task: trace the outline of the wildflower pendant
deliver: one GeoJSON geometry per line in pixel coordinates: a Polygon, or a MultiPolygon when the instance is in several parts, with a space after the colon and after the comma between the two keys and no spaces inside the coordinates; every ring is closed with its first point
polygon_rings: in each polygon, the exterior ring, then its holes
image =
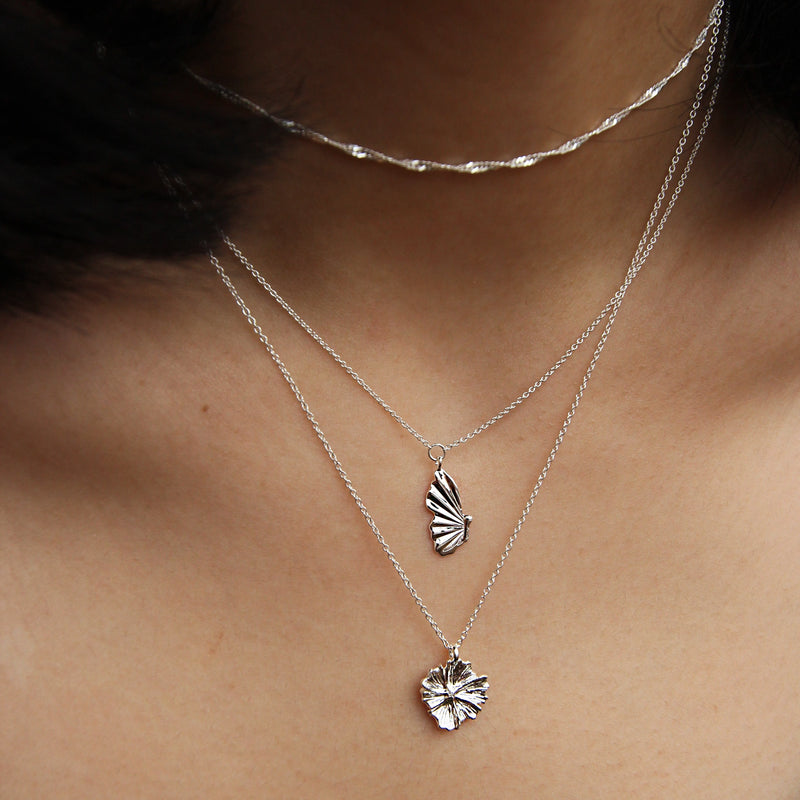
{"type": "Polygon", "coordinates": [[[487,676],[479,676],[473,671],[470,663],[462,661],[454,648],[450,658],[444,666],[440,665],[431,670],[421,684],[421,698],[441,729],[446,730],[455,730],[466,720],[475,718],[486,700],[489,685],[487,676]]]}

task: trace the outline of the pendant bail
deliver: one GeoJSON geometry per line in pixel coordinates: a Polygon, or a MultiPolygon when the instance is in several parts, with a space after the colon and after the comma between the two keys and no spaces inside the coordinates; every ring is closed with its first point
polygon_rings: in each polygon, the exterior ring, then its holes
{"type": "Polygon", "coordinates": [[[444,445],[439,443],[434,443],[428,447],[428,458],[437,464],[437,469],[440,469],[447,451],[444,445]]]}

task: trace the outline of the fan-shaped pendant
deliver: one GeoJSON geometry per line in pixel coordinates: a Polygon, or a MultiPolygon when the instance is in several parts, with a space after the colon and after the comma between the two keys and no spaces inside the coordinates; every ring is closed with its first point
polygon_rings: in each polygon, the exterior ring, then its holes
{"type": "Polygon", "coordinates": [[[487,676],[479,676],[473,671],[470,663],[461,661],[457,654],[453,653],[445,665],[435,667],[421,683],[421,698],[441,729],[446,730],[455,730],[466,720],[475,718],[486,700],[489,685],[487,676]]]}
{"type": "Polygon", "coordinates": [[[434,474],[434,479],[426,496],[426,505],[434,516],[429,528],[436,552],[443,556],[452,553],[468,539],[468,527],[473,518],[463,513],[458,487],[452,477],[441,468],[437,468],[434,474]]]}

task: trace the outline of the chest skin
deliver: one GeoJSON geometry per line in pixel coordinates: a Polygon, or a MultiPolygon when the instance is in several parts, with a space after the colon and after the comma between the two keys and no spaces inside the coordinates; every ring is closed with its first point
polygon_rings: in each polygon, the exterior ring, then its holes
{"type": "MultiPolygon", "coordinates": [[[[446,656],[339,481],[304,419],[266,363],[254,374],[204,354],[202,367],[189,352],[187,369],[176,377],[164,353],[130,369],[105,367],[102,392],[65,391],[54,401],[7,402],[0,554],[0,781],[2,797],[185,797],[422,798],[453,793],[506,798],[794,798],[800,795],[800,535],[795,465],[800,454],[800,407],[791,381],[734,394],[708,371],[679,384],[671,371],[619,385],[622,357],[613,356],[596,378],[509,560],[461,652],[490,681],[489,699],[478,718],[452,733],[439,732],[419,701],[419,680],[446,656]],[[65,425],[73,401],[98,410],[83,428],[65,425]]],[[[432,553],[423,498],[432,473],[424,452],[398,444],[393,426],[365,411],[353,441],[341,434],[361,396],[344,389],[329,402],[325,422],[365,501],[445,632],[457,632],[468,617],[549,449],[575,376],[566,375],[559,402],[543,403],[449,462],[474,521],[466,546],[445,560],[432,553]],[[369,434],[381,444],[373,450],[360,445],[369,434]]]]}

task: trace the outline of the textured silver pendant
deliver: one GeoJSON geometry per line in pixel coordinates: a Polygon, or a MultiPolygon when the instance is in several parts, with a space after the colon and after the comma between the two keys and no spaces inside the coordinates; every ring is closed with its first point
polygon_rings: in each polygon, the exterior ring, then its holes
{"type": "Polygon", "coordinates": [[[443,556],[452,553],[468,539],[468,530],[472,517],[463,513],[459,491],[454,479],[439,466],[435,471],[433,481],[426,496],[426,506],[434,515],[429,527],[435,551],[443,556]]]}
{"type": "Polygon", "coordinates": [[[442,730],[456,730],[466,719],[475,719],[486,700],[489,685],[487,676],[479,676],[473,671],[470,663],[461,660],[455,652],[444,666],[438,666],[431,670],[421,684],[421,697],[431,715],[442,730]]]}

